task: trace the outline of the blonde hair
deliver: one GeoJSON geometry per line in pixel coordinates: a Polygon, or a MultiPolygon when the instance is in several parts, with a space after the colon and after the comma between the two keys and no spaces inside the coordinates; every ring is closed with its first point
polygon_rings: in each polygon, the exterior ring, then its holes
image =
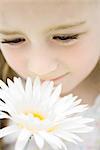
{"type": "Polygon", "coordinates": [[[15,76],[18,76],[10,67],[7,63],[1,52],[0,53],[0,79],[2,79],[5,83],[7,78],[8,78],[12,79],[14,75],[15,76]]]}

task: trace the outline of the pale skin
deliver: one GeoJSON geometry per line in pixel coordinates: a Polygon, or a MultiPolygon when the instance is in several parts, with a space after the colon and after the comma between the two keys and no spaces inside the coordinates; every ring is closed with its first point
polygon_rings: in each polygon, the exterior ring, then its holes
{"type": "Polygon", "coordinates": [[[0,3],[0,45],[1,51],[10,67],[24,80],[29,76],[34,80],[37,74],[42,80],[50,80],[60,76],[66,73],[70,73],[61,79],[55,81],[55,86],[61,82],[63,85],[61,96],[65,95],[69,93],[73,93],[83,99],[83,102],[92,105],[96,96],[97,96],[99,91],[99,87],[95,85],[95,79],[98,79],[99,84],[100,82],[99,73],[94,73],[92,77],[91,74],[99,60],[100,56],[100,23],[99,15],[97,7],[95,7],[95,3],[91,3],[87,0],[83,1],[75,0],[63,0],[63,2],[54,0],[55,1],[37,0],[38,1],[32,0],[28,1],[24,0],[20,2],[16,0],[13,1],[11,0],[9,2],[1,0],[0,3]],[[20,42],[14,43],[1,43],[5,40],[13,40],[16,38],[21,38],[20,42]],[[54,39],[53,37],[57,36],[61,37],[63,33],[68,39],[54,39]],[[5,35],[5,31],[10,32],[14,31],[16,33],[5,35]],[[55,27],[59,28],[62,24],[65,28],[55,29],[55,27]],[[24,39],[24,41],[21,40],[24,39]]]}

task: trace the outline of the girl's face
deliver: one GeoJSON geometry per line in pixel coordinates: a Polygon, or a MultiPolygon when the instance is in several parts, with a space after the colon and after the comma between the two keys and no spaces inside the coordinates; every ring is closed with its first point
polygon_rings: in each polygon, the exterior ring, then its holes
{"type": "Polygon", "coordinates": [[[21,1],[15,0],[14,1],[10,0],[9,2],[1,0],[0,3],[0,47],[3,54],[7,62],[12,69],[20,76],[25,79],[29,76],[33,79],[38,75],[42,81],[47,80],[52,80],[56,78],[59,79],[54,80],[55,84],[62,82],[63,84],[63,88],[62,93],[66,93],[71,91],[74,88],[89,75],[96,65],[99,59],[100,53],[99,45],[100,43],[99,39],[100,31],[99,27],[100,21],[98,10],[99,10],[93,2],[90,3],[88,0],[63,0],[62,2],[54,0],[42,0],[44,1],[38,0],[27,1],[25,0],[21,1]],[[65,75],[61,78],[57,78],[63,75],[65,75]]]}

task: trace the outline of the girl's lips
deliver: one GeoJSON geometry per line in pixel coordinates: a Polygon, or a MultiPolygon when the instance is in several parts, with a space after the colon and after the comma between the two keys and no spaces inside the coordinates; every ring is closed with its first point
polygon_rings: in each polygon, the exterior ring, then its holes
{"type": "MultiPolygon", "coordinates": [[[[69,72],[63,75],[53,79],[48,79],[54,81],[61,79],[67,75],[69,74],[69,72]]],[[[41,80],[43,82],[46,80],[41,80]]]]}

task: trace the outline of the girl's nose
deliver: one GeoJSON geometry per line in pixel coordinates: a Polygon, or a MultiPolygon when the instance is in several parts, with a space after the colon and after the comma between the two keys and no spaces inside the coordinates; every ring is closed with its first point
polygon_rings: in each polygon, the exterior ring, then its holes
{"type": "Polygon", "coordinates": [[[35,53],[31,56],[30,57],[28,63],[28,70],[30,73],[31,74],[35,75],[36,74],[41,76],[42,75],[48,74],[51,73],[51,72],[56,70],[57,66],[57,62],[52,58],[50,58],[50,56],[45,53],[35,53]]]}

